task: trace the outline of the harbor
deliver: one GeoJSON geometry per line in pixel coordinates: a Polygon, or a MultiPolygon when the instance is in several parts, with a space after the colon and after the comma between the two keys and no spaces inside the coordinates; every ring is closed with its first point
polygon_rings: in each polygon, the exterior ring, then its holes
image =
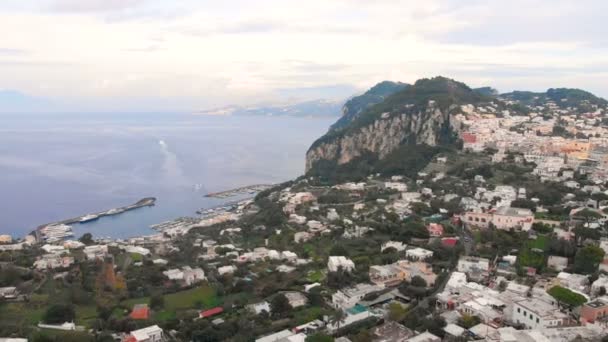
{"type": "Polygon", "coordinates": [[[49,223],[39,226],[36,230],[36,236],[38,240],[47,240],[49,239],[54,240],[71,236],[73,235],[70,225],[77,224],[82,224],[97,220],[102,217],[117,215],[129,211],[144,207],[154,206],[156,201],[156,197],[146,197],[130,205],[111,209],[105,211],[87,214],[80,216],[56,222],[49,223]]]}
{"type": "Polygon", "coordinates": [[[221,199],[228,198],[240,195],[247,194],[253,195],[265,190],[272,188],[275,184],[256,184],[254,185],[245,186],[234,189],[218,192],[209,193],[205,195],[205,197],[212,198],[219,198],[221,199]]]}

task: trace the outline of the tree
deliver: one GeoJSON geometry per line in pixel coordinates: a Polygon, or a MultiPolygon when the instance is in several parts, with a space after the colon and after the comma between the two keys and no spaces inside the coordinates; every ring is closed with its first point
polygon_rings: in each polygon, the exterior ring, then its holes
{"type": "Polygon", "coordinates": [[[396,302],[392,302],[388,307],[389,311],[389,316],[388,314],[389,319],[393,321],[398,322],[404,319],[407,313],[407,309],[400,304],[396,302]]]}
{"type": "Polygon", "coordinates": [[[347,316],[346,315],[343,310],[336,310],[330,319],[330,323],[336,326],[336,330],[338,330],[340,329],[340,325],[345,321],[347,316]]]}
{"type": "Polygon", "coordinates": [[[79,240],[80,242],[86,245],[92,245],[94,242],[91,233],[86,233],[82,235],[79,240]]]}
{"type": "Polygon", "coordinates": [[[598,268],[599,264],[603,259],[605,253],[600,247],[589,245],[578,250],[575,257],[574,264],[574,268],[575,272],[583,274],[590,274],[595,272],[598,268]]]}
{"type": "Polygon", "coordinates": [[[165,301],[164,303],[164,298],[161,294],[157,294],[150,297],[150,307],[155,310],[159,310],[163,308],[164,308],[165,301]]]}
{"type": "Polygon", "coordinates": [[[463,314],[458,320],[458,324],[463,327],[467,329],[468,329],[480,323],[481,319],[477,316],[465,314],[463,314]]]}
{"type": "Polygon", "coordinates": [[[554,286],[546,292],[553,297],[560,303],[565,304],[573,308],[583,304],[588,300],[582,295],[574,292],[566,288],[559,286],[554,286]]]}
{"type": "Polygon", "coordinates": [[[341,244],[336,244],[332,246],[329,252],[329,255],[332,256],[348,256],[348,253],[344,246],[341,244]]]}
{"type": "Polygon", "coordinates": [[[411,280],[411,285],[415,287],[427,288],[427,284],[426,280],[419,276],[413,276],[411,280]]]}
{"type": "Polygon", "coordinates": [[[61,324],[67,322],[72,322],[75,317],[75,311],[73,305],[63,304],[56,304],[49,307],[45,313],[43,317],[43,322],[50,324],[61,324]]]}
{"type": "Polygon", "coordinates": [[[272,314],[280,317],[290,311],[292,308],[289,302],[289,301],[285,295],[281,293],[278,294],[272,298],[270,305],[272,314]]]}

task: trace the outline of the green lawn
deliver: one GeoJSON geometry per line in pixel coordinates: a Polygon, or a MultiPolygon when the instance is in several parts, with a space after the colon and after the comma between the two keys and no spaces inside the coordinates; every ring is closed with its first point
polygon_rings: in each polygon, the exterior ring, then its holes
{"type": "Polygon", "coordinates": [[[321,270],[315,270],[317,271],[313,271],[309,272],[308,276],[308,280],[312,282],[318,282],[322,281],[325,277],[325,275],[323,271],[321,270]]]}
{"type": "MultiPolygon", "coordinates": [[[[217,296],[214,289],[209,286],[205,285],[200,287],[195,288],[170,294],[164,296],[165,311],[173,312],[181,310],[194,309],[197,302],[202,303],[204,308],[211,308],[220,305],[221,301],[217,296]]],[[[130,308],[136,304],[149,304],[149,297],[138,298],[132,299],[122,302],[122,304],[130,308]]]]}

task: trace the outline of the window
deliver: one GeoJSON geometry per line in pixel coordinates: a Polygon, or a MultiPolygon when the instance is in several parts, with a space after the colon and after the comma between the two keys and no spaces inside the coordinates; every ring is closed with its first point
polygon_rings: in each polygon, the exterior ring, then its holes
{"type": "Polygon", "coordinates": [[[520,312],[520,308],[518,306],[517,311],[519,314],[520,312]]]}
{"type": "Polygon", "coordinates": [[[538,325],[539,321],[539,318],[536,318],[536,322],[538,325]]]}

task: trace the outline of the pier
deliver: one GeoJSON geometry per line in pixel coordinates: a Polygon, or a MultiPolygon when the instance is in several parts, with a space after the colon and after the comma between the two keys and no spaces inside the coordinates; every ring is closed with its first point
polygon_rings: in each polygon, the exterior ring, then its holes
{"type": "Polygon", "coordinates": [[[143,207],[154,206],[156,201],[156,197],[148,197],[140,200],[133,204],[100,212],[89,214],[84,215],[56,222],[44,224],[38,227],[36,230],[37,231],[47,226],[60,225],[69,225],[81,222],[84,218],[93,216],[97,219],[106,216],[111,216],[120,214],[125,212],[143,207]]]}
{"type": "Polygon", "coordinates": [[[232,197],[243,194],[254,194],[272,188],[275,184],[254,184],[256,185],[251,185],[237,188],[220,192],[217,192],[206,194],[205,197],[212,198],[227,198],[232,197]]]}

